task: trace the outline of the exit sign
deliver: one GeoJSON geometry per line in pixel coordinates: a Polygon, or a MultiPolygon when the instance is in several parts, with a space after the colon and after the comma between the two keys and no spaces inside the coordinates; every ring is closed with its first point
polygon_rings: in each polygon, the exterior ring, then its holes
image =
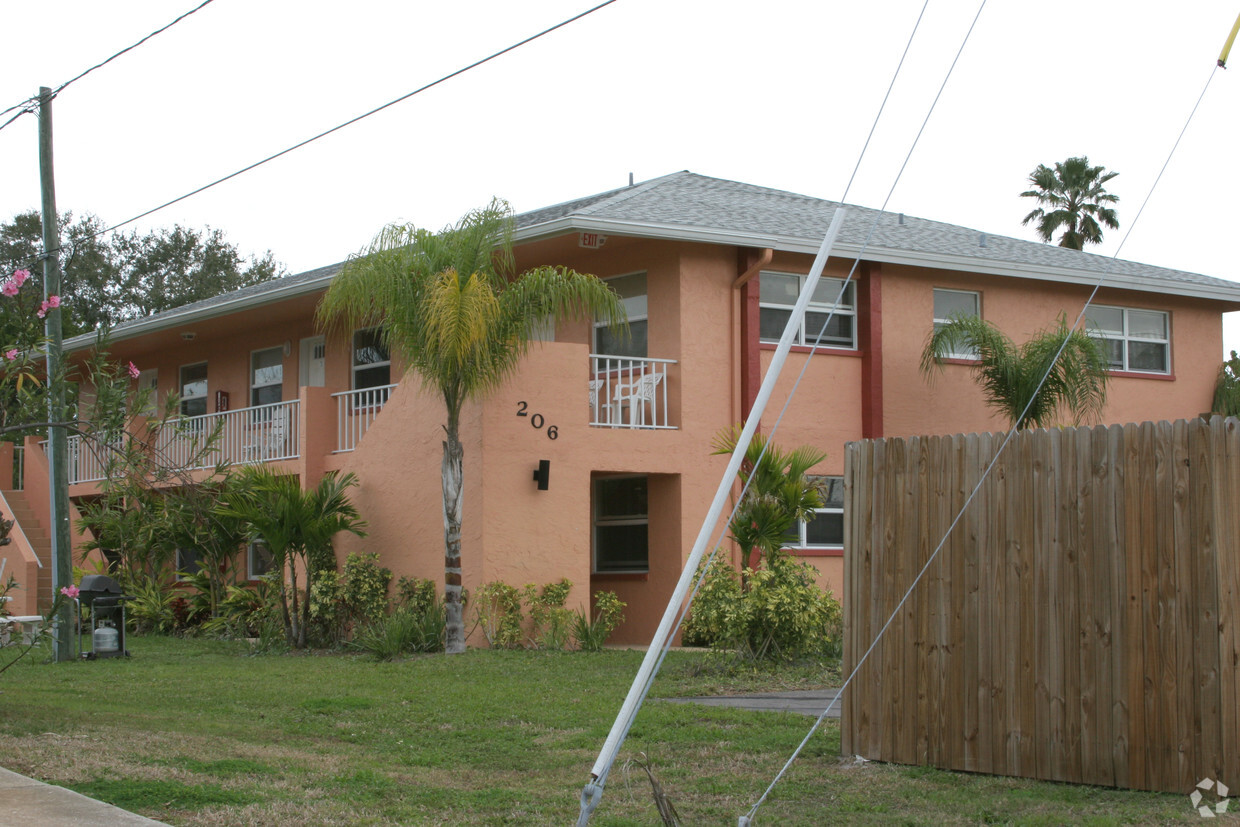
{"type": "Polygon", "coordinates": [[[606,241],[606,237],[597,233],[583,232],[579,234],[579,246],[583,248],[592,249],[598,249],[602,247],[606,241]]]}

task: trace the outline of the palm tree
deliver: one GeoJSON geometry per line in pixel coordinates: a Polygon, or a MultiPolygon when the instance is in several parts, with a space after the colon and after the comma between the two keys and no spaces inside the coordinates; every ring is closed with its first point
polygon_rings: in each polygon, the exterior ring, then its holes
{"type": "Polygon", "coordinates": [[[348,497],[348,489],[358,484],[356,475],[351,472],[341,476],[329,471],[314,489],[303,490],[297,476],[276,473],[260,466],[251,466],[242,471],[227,504],[220,504],[219,514],[245,521],[252,539],[263,542],[271,554],[274,570],[281,572],[280,591],[282,617],[288,644],[296,649],[306,647],[313,580],[319,572],[334,565],[331,550],[332,537],[343,530],[364,537],[366,523],[348,497]],[[299,569],[305,576],[304,593],[299,594],[298,575],[299,569]]]}
{"type": "Polygon", "coordinates": [[[1117,203],[1118,197],[1107,192],[1103,185],[1116,176],[1117,172],[1104,172],[1104,166],[1090,166],[1087,157],[1082,156],[1055,163],[1053,169],[1041,163],[1028,178],[1035,189],[1021,193],[1021,197],[1035,198],[1041,206],[1030,212],[1022,221],[1023,226],[1035,220],[1038,235],[1045,242],[1050,242],[1054,233],[1062,228],[1059,246],[1080,250],[1088,243],[1097,244],[1102,242],[1103,234],[1099,222],[1112,229],[1119,228],[1116,211],[1107,205],[1117,203]]]}
{"type": "Polygon", "coordinates": [[[921,372],[931,379],[944,360],[964,351],[976,354],[972,369],[990,404],[1007,418],[1010,427],[1046,427],[1052,424],[1059,408],[1066,408],[1077,424],[1087,416],[1099,416],[1105,403],[1109,361],[1104,341],[1068,327],[1066,316],[1061,314],[1056,325],[1039,333],[1019,347],[992,324],[974,315],[960,315],[933,332],[927,342],[921,358],[921,372]],[[1039,392],[1038,384],[1046,377],[1039,392]]]}
{"type": "Polygon", "coordinates": [[[516,275],[512,246],[513,217],[507,204],[497,199],[485,208],[470,212],[455,225],[434,233],[408,225],[391,225],[380,233],[365,252],[351,259],[326,293],[316,316],[327,330],[347,332],[360,327],[378,327],[385,345],[442,398],[447,412],[441,469],[444,512],[446,651],[451,654],[465,651],[461,580],[461,525],[463,482],[463,449],[459,435],[461,408],[467,399],[480,399],[512,375],[546,318],[599,318],[616,328],[626,323],[621,300],[600,279],[561,267],[541,266],[516,275]]]}
{"type": "MultiPolygon", "coordinates": [[[[787,451],[768,443],[764,435],[759,433],[754,435],[738,473],[740,483],[751,480],[739,508],[729,525],[730,534],[742,551],[742,569],[750,566],[752,553],[757,550],[763,560],[778,552],[788,539],[788,533],[799,520],[808,521],[822,504],[821,494],[806,478],[807,471],[827,458],[825,453],[808,445],[787,451]]],[[[719,432],[712,444],[714,454],[732,454],[742,429],[740,424],[719,432]]]]}

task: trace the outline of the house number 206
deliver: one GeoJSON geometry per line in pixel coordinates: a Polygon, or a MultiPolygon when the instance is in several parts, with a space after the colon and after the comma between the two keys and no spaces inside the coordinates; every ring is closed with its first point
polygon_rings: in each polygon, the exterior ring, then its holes
{"type": "MultiPolygon", "coordinates": [[[[542,430],[544,426],[544,418],[541,414],[537,413],[530,414],[528,410],[528,403],[525,401],[518,401],[517,417],[528,417],[532,426],[538,430],[542,430]]],[[[547,425],[546,432],[549,439],[554,440],[558,438],[558,428],[554,425],[547,425]]]]}

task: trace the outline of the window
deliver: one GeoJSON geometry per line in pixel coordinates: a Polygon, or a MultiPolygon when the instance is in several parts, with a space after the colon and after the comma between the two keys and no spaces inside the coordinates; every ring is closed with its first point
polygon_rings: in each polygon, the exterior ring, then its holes
{"type": "MultiPolygon", "coordinates": [[[[937,288],[933,290],[934,315],[933,324],[936,332],[955,318],[970,316],[980,316],[980,294],[976,292],[937,288]]],[[[976,349],[964,348],[957,352],[948,353],[948,358],[977,359],[976,349]]]]}
{"type": "Polygon", "coordinates": [[[353,340],[352,387],[355,390],[385,386],[391,384],[391,361],[387,346],[383,343],[379,330],[375,328],[355,331],[353,340]]]}
{"type": "Polygon", "coordinates": [[[247,547],[247,575],[249,580],[257,580],[269,573],[273,570],[273,556],[264,542],[250,542],[247,547]]]}
{"type": "Polygon", "coordinates": [[[646,273],[639,273],[605,279],[606,284],[620,296],[628,319],[628,329],[627,334],[623,329],[613,332],[603,322],[594,322],[594,352],[601,355],[635,358],[647,357],[648,310],[646,273]]]}
{"type": "Polygon", "coordinates": [[[824,476],[808,475],[807,479],[818,491],[823,503],[822,507],[815,510],[815,516],[809,521],[799,521],[795,527],[789,530],[787,546],[802,548],[842,548],[844,531],[843,504],[843,478],[839,476],[824,476]]]}
{"type": "Polygon", "coordinates": [[[1169,374],[1169,317],[1167,312],[1104,306],[1091,306],[1086,313],[1086,325],[1089,332],[1107,342],[1111,370],[1169,374]]]}
{"type": "MultiPolygon", "coordinates": [[[[850,282],[846,285],[842,279],[820,278],[808,305],[802,325],[793,344],[814,345],[816,338],[821,347],[856,348],[854,283],[850,282]]],[[[759,293],[760,317],[759,325],[761,342],[779,342],[807,277],[802,275],[761,272],[759,293]]]]}
{"type": "Polygon", "coordinates": [[[182,580],[199,573],[201,566],[201,558],[198,548],[182,548],[178,547],[175,552],[176,580],[182,580]]]}
{"type": "Polygon", "coordinates": [[[180,410],[182,416],[198,416],[207,414],[207,397],[208,393],[207,370],[207,362],[203,362],[180,367],[180,410]]]}
{"type": "Polygon", "coordinates": [[[251,406],[282,402],[283,366],[283,347],[276,347],[252,352],[251,360],[251,406]]]}
{"type": "Polygon", "coordinates": [[[593,572],[598,573],[644,573],[648,571],[648,478],[643,475],[597,478],[594,482],[594,559],[593,572]]]}

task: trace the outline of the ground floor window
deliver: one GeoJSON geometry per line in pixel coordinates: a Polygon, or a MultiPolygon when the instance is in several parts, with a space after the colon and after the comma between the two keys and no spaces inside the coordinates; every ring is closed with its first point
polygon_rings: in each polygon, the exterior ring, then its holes
{"type": "Polygon", "coordinates": [[[201,566],[201,556],[197,548],[177,548],[175,558],[176,576],[179,581],[199,573],[201,566]]]}
{"type": "Polygon", "coordinates": [[[818,490],[823,504],[809,521],[800,521],[789,531],[786,546],[801,548],[843,548],[843,478],[839,476],[828,476],[808,475],[808,480],[818,490]]]}
{"type": "Polygon", "coordinates": [[[249,580],[257,580],[271,572],[273,568],[273,557],[268,547],[263,542],[254,542],[247,545],[247,575],[249,580]]]}
{"type": "Polygon", "coordinates": [[[595,478],[593,494],[593,572],[598,573],[647,573],[649,568],[648,523],[648,478],[645,474],[595,478]]]}

